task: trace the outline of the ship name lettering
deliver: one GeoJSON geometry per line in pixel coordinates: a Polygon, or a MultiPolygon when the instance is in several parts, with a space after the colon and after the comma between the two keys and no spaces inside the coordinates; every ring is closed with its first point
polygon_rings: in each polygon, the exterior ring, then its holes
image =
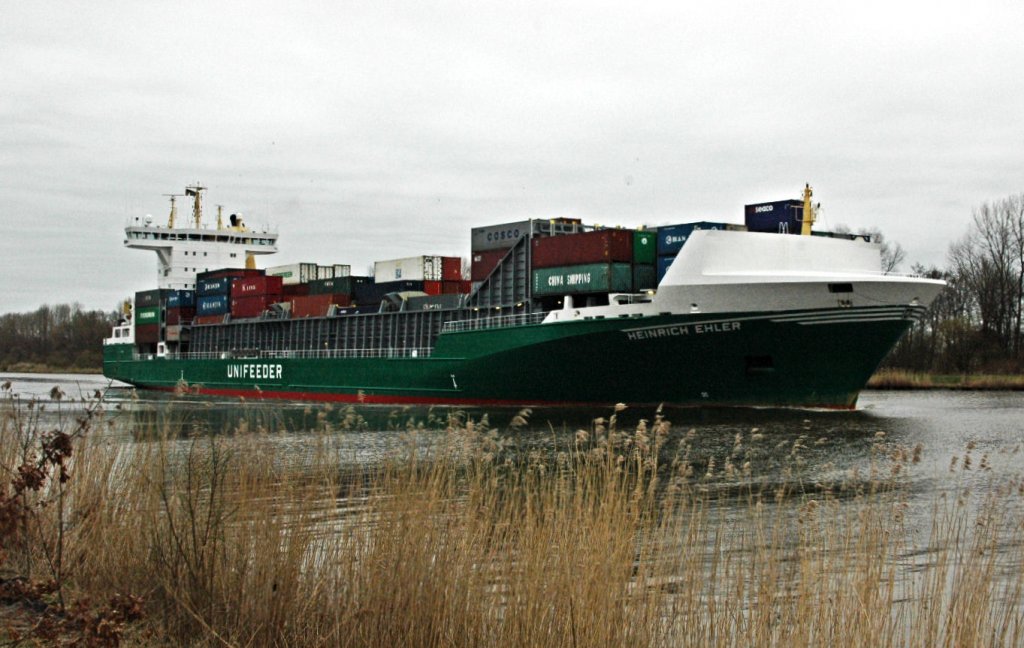
{"type": "Polygon", "coordinates": [[[227,365],[227,378],[264,379],[281,379],[283,372],[282,364],[250,363],[243,364],[231,364],[227,365]]]}
{"type": "Polygon", "coordinates": [[[740,330],[740,322],[716,322],[718,323],[700,324],[694,325],[694,329],[697,334],[726,332],[740,330]]]}
{"type": "Polygon", "coordinates": [[[739,321],[688,325],[674,325],[626,332],[627,339],[631,341],[654,339],[667,337],[686,336],[692,334],[703,334],[728,332],[741,330],[739,321]]]}

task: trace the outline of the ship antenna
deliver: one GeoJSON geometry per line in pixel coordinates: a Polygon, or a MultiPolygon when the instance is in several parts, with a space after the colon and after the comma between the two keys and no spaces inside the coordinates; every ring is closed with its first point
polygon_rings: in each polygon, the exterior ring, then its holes
{"type": "Polygon", "coordinates": [[[202,203],[202,191],[206,190],[206,187],[202,186],[197,182],[196,184],[186,187],[186,196],[194,196],[193,217],[196,229],[201,229],[202,203]]]}
{"type": "Polygon", "coordinates": [[[223,205],[217,204],[217,230],[223,229],[222,218],[222,211],[223,205]]]}
{"type": "Polygon", "coordinates": [[[801,235],[811,235],[811,228],[815,221],[815,213],[814,208],[811,202],[811,198],[813,194],[813,190],[807,182],[803,194],[803,214],[801,226],[801,235]]]}
{"type": "Polygon", "coordinates": [[[168,222],[168,228],[172,230],[175,226],[175,223],[177,214],[176,203],[176,197],[180,197],[184,194],[164,194],[162,195],[170,197],[170,202],[171,204],[169,217],[168,222]]]}

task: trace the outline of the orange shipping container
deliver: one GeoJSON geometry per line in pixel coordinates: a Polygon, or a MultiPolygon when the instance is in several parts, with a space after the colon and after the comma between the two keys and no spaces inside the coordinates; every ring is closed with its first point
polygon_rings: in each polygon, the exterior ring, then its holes
{"type": "Polygon", "coordinates": [[[291,312],[293,318],[316,317],[327,316],[330,305],[345,306],[351,305],[351,299],[348,295],[342,294],[322,294],[318,295],[298,296],[293,298],[292,303],[291,312]]]}

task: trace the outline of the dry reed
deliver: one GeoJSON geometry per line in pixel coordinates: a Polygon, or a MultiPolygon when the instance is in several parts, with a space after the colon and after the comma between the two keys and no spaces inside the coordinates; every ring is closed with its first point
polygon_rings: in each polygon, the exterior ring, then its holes
{"type": "MultiPolygon", "coordinates": [[[[753,476],[757,445],[772,442],[755,433],[738,436],[732,451],[715,459],[699,458],[700,434],[692,430],[678,447],[668,447],[670,424],[659,416],[625,432],[612,416],[578,432],[560,451],[517,452],[485,424],[452,417],[442,433],[410,427],[404,448],[382,463],[341,472],[332,432],[317,434],[301,467],[284,458],[271,433],[211,434],[198,427],[187,437],[157,433],[128,440],[128,434],[93,434],[78,442],[63,515],[47,512],[22,542],[3,547],[25,564],[39,564],[60,524],[71,590],[97,600],[117,591],[143,597],[148,617],[128,638],[140,645],[205,646],[1014,646],[1022,644],[1022,540],[1019,483],[1009,482],[995,496],[976,502],[965,491],[937,501],[924,529],[907,522],[913,511],[900,477],[921,453],[877,445],[870,476],[806,490],[795,475],[762,488],[753,476]]],[[[7,416],[0,432],[0,459],[9,471],[23,451],[7,416]]],[[[792,474],[799,475],[801,441],[792,444],[792,474]]]]}
{"type": "Polygon", "coordinates": [[[917,389],[988,390],[1024,390],[1024,375],[1014,374],[967,374],[945,375],[919,373],[899,369],[881,369],[872,376],[867,385],[868,389],[885,389],[894,390],[917,389]]]}

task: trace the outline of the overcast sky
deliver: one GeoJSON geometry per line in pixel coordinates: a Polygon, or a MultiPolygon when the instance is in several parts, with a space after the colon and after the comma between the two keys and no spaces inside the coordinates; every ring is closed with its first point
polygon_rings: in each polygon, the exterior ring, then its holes
{"type": "Polygon", "coordinates": [[[197,180],[208,186],[207,201],[280,231],[280,253],[266,262],[350,263],[358,274],[374,261],[423,254],[468,256],[470,227],[535,217],[569,216],[604,225],[654,225],[699,220],[743,221],[743,204],[797,197],[808,181],[823,207],[821,226],[877,227],[906,249],[908,262],[943,265],[949,243],[965,233],[974,207],[1024,190],[1024,2],[669,2],[660,3],[450,2],[84,2],[3,2],[0,30],[0,312],[29,311],[44,303],[79,302],[87,308],[113,309],[119,299],[156,284],[155,254],[123,248],[123,227],[133,214],[166,220],[166,197],[197,180]]]}

